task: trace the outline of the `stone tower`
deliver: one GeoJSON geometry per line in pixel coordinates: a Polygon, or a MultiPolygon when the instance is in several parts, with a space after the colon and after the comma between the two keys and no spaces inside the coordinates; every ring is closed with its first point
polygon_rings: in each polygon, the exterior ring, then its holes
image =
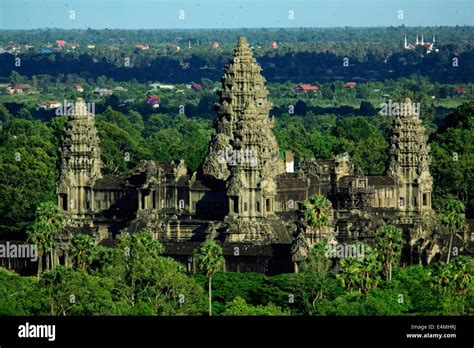
{"type": "Polygon", "coordinates": [[[203,164],[203,174],[226,182],[230,216],[247,220],[253,220],[263,217],[274,215],[274,208],[276,193],[275,177],[285,171],[284,160],[280,157],[278,144],[272,130],[275,121],[269,119],[269,115],[272,105],[267,99],[268,93],[264,85],[265,81],[260,73],[261,69],[254,59],[250,48],[245,38],[240,37],[229,64],[225,66],[221,92],[219,92],[220,100],[216,108],[218,114],[214,126],[216,130],[216,134],[212,140],[209,152],[203,164]]]}
{"type": "Polygon", "coordinates": [[[68,118],[65,127],[64,135],[59,149],[60,173],[60,177],[57,188],[58,198],[58,204],[67,214],[76,225],[81,225],[88,224],[89,213],[94,210],[94,204],[93,189],[96,179],[101,178],[101,166],[99,140],[94,123],[93,115],[88,109],[85,102],[80,98],[78,98],[72,108],[68,108],[68,118]]]}
{"type": "Polygon", "coordinates": [[[413,104],[410,99],[406,99],[404,104],[399,108],[398,114],[394,119],[391,143],[390,156],[390,166],[387,174],[395,179],[397,199],[397,208],[401,215],[409,217],[431,211],[431,194],[433,181],[429,171],[430,159],[430,148],[427,144],[427,136],[426,131],[419,116],[419,107],[413,104]]]}

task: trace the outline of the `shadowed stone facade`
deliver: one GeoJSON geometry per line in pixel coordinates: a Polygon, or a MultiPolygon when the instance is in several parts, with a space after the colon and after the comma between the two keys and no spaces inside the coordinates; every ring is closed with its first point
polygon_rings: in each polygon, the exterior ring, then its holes
{"type": "Polygon", "coordinates": [[[269,115],[271,108],[264,79],[246,40],[240,38],[229,63],[224,70],[214,126],[216,133],[211,141],[208,154],[199,170],[191,173],[183,161],[141,161],[131,177],[101,177],[100,147],[92,116],[86,113],[84,103],[79,99],[74,115],[69,116],[60,150],[61,175],[57,188],[58,202],[66,214],[69,234],[90,233],[102,244],[112,245],[119,234],[148,231],[165,246],[165,253],[188,266],[189,271],[195,271],[194,251],[205,239],[214,239],[222,245],[225,258],[225,270],[262,272],[270,274],[293,271],[296,264],[306,256],[309,248],[319,241],[353,242],[359,240],[370,241],[377,227],[389,223],[402,227],[409,246],[405,258],[417,263],[420,254],[428,261],[439,252],[433,226],[435,220],[431,204],[432,179],[429,173],[429,148],[425,131],[418,116],[409,107],[395,118],[390,151],[390,167],[385,176],[366,176],[344,154],[331,160],[302,160],[295,172],[286,172],[286,167],[273,131],[274,120],[269,115]],[[317,229],[307,226],[298,213],[299,203],[314,194],[325,195],[332,203],[328,226],[317,229]]]}

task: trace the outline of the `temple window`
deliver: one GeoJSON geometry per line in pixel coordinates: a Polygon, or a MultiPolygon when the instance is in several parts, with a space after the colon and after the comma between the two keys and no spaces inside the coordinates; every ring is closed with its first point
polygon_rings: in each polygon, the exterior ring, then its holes
{"type": "Polygon", "coordinates": [[[234,213],[238,213],[238,198],[236,197],[232,197],[233,207],[233,209],[234,213]]]}
{"type": "Polygon", "coordinates": [[[428,202],[428,193],[423,193],[422,198],[423,196],[423,206],[427,206],[429,205],[428,202]]]}
{"type": "Polygon", "coordinates": [[[404,199],[405,198],[401,197],[399,199],[399,207],[403,207],[404,205],[404,199]]]}

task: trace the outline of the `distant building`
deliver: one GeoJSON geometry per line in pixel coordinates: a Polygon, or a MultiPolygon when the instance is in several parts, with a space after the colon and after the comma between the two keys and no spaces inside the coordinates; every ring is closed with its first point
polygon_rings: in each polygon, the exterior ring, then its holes
{"type": "Polygon", "coordinates": [[[94,93],[98,93],[101,96],[108,96],[113,94],[113,91],[109,89],[105,88],[96,88],[94,91],[94,93]]]}
{"type": "Polygon", "coordinates": [[[175,89],[175,87],[174,85],[164,84],[157,83],[153,83],[153,84],[148,85],[154,89],[160,89],[171,90],[175,89]]]}
{"type": "Polygon", "coordinates": [[[18,85],[11,85],[7,87],[7,93],[10,94],[22,94],[28,91],[32,92],[31,91],[32,87],[28,84],[20,84],[18,85]]]}
{"type": "Polygon", "coordinates": [[[415,43],[413,44],[408,43],[407,37],[405,35],[405,38],[403,48],[406,50],[414,50],[418,47],[421,46],[425,48],[427,53],[428,54],[432,52],[433,51],[438,52],[439,50],[435,48],[434,43],[435,45],[435,36],[433,36],[433,41],[431,42],[425,42],[422,34],[421,39],[420,41],[418,36],[417,34],[415,43]]]}
{"type": "Polygon", "coordinates": [[[455,92],[459,94],[463,94],[467,92],[468,91],[466,87],[457,85],[453,87],[454,92],[455,92]]]}
{"type": "Polygon", "coordinates": [[[285,159],[286,173],[294,173],[294,156],[292,152],[288,150],[286,151],[285,152],[285,159]]]}
{"type": "Polygon", "coordinates": [[[344,85],[344,86],[349,88],[353,88],[357,87],[357,83],[355,82],[346,82],[344,85]]]}
{"type": "Polygon", "coordinates": [[[278,49],[279,46],[278,45],[276,41],[273,41],[271,45],[271,48],[274,49],[278,49]]]}
{"type": "Polygon", "coordinates": [[[138,49],[144,50],[148,50],[149,49],[149,45],[141,44],[134,46],[138,49]]]}
{"type": "Polygon", "coordinates": [[[152,95],[146,98],[146,103],[153,107],[154,108],[159,108],[159,97],[155,95],[152,95]]]}
{"type": "Polygon", "coordinates": [[[21,47],[21,45],[15,44],[11,44],[9,45],[5,48],[11,52],[13,52],[20,51],[21,47]]]}
{"type": "Polygon", "coordinates": [[[55,41],[57,46],[62,47],[64,47],[66,44],[65,40],[57,40],[55,41]]]}
{"type": "Polygon", "coordinates": [[[171,44],[173,45],[170,45],[171,50],[174,50],[175,52],[179,52],[181,48],[179,48],[181,47],[175,44],[171,44]]]}
{"type": "Polygon", "coordinates": [[[47,102],[42,102],[39,107],[42,109],[48,110],[57,108],[61,107],[61,102],[55,101],[45,101],[47,102]]]}
{"type": "Polygon", "coordinates": [[[84,87],[83,89],[82,85],[78,84],[77,83],[74,87],[76,91],[81,93],[84,92],[84,87]]]}
{"type": "Polygon", "coordinates": [[[218,49],[220,47],[218,42],[216,41],[212,43],[211,46],[213,49],[218,49]]]}
{"type": "Polygon", "coordinates": [[[192,81],[191,85],[193,89],[197,91],[201,91],[202,90],[202,86],[200,84],[193,82],[192,81]]]}
{"type": "Polygon", "coordinates": [[[300,84],[292,88],[296,91],[300,91],[306,93],[313,91],[311,92],[316,92],[320,89],[318,87],[313,85],[307,84],[300,84]]]}
{"type": "Polygon", "coordinates": [[[113,91],[123,92],[127,92],[129,90],[121,86],[116,86],[118,87],[113,88],[113,91]]]}

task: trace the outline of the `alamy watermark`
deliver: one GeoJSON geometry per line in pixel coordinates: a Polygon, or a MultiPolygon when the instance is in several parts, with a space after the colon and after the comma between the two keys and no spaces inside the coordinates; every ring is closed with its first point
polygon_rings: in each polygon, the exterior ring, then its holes
{"type": "Polygon", "coordinates": [[[258,155],[256,150],[252,150],[248,149],[244,150],[236,150],[229,146],[222,150],[217,151],[218,161],[224,161],[228,164],[234,165],[239,164],[249,164],[252,166],[256,166],[257,164],[258,155]]]}
{"type": "Polygon", "coordinates": [[[364,258],[365,252],[365,248],[364,244],[358,243],[360,244],[342,244],[330,243],[332,244],[327,244],[325,254],[326,258],[340,258],[338,259],[347,258],[356,258],[361,262],[364,258]]]}
{"type": "Polygon", "coordinates": [[[408,115],[419,116],[420,114],[420,103],[406,103],[392,102],[392,100],[389,100],[388,103],[384,102],[380,104],[380,108],[379,115],[390,116],[408,115]]]}
{"type": "Polygon", "coordinates": [[[68,116],[84,116],[89,115],[93,117],[95,116],[95,103],[75,102],[77,103],[71,102],[66,101],[68,100],[64,100],[61,104],[56,110],[55,112],[57,116],[65,115],[68,116]]]}
{"type": "Polygon", "coordinates": [[[32,262],[36,262],[38,259],[38,249],[37,245],[23,244],[19,244],[11,243],[7,241],[6,244],[0,244],[0,258],[29,258],[32,262]]]}

